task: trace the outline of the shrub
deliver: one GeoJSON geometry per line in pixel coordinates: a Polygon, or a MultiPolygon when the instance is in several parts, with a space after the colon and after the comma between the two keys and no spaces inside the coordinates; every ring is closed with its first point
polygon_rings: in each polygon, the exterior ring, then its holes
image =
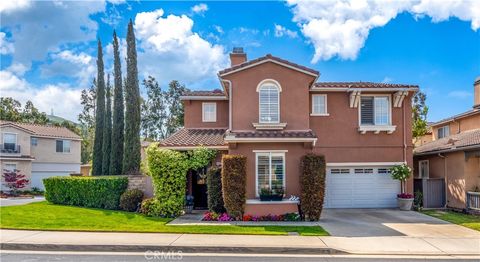
{"type": "Polygon", "coordinates": [[[400,165],[393,166],[390,170],[391,172],[391,177],[396,180],[399,180],[401,183],[401,193],[405,193],[406,192],[405,187],[405,183],[406,181],[411,175],[412,170],[411,169],[408,165],[404,164],[400,165]]]}
{"type": "Polygon", "coordinates": [[[311,221],[319,221],[322,210],[324,199],[326,167],[324,155],[308,154],[302,157],[301,162],[300,182],[301,190],[301,209],[304,216],[311,221]]]}
{"type": "Polygon", "coordinates": [[[218,168],[210,168],[207,173],[207,181],[208,203],[208,210],[214,212],[218,213],[222,213],[226,211],[225,210],[222,192],[222,188],[221,173],[218,168]]]}
{"type": "Polygon", "coordinates": [[[110,209],[118,209],[119,205],[120,197],[126,189],[128,184],[128,177],[114,176],[88,177],[52,177],[43,179],[46,200],[55,204],[59,204],[110,209]]]}
{"type": "Polygon", "coordinates": [[[131,190],[126,190],[121,196],[120,201],[120,205],[119,203],[120,208],[126,211],[133,212],[137,210],[144,196],[144,194],[141,190],[137,189],[129,189],[131,190]]]}
{"type": "Polygon", "coordinates": [[[246,157],[239,155],[223,155],[222,160],[222,188],[224,204],[225,208],[230,216],[237,218],[241,218],[244,211],[245,206],[246,194],[246,157]]]}
{"type": "Polygon", "coordinates": [[[189,168],[186,160],[186,155],[177,151],[162,149],[155,147],[149,146],[147,150],[148,166],[149,173],[152,177],[155,197],[158,201],[155,213],[160,216],[169,217],[174,217],[180,215],[184,207],[186,183],[186,174],[189,168]]]}
{"type": "Polygon", "coordinates": [[[29,182],[25,175],[24,175],[19,172],[21,171],[16,169],[12,171],[13,170],[7,170],[5,169],[2,175],[4,179],[4,186],[10,189],[10,194],[14,196],[15,196],[19,194],[19,190],[26,187],[29,182]]]}
{"type": "Polygon", "coordinates": [[[154,198],[148,198],[150,199],[145,199],[141,202],[141,206],[139,212],[145,215],[150,216],[160,216],[159,205],[159,201],[154,198]]]}

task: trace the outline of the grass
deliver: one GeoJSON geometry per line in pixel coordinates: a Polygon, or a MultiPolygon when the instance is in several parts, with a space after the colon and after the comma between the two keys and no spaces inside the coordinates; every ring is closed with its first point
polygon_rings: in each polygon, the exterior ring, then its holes
{"type": "Polygon", "coordinates": [[[327,236],[328,234],[321,226],[239,226],[233,225],[175,226],[165,225],[173,219],[148,217],[140,214],[120,211],[57,205],[52,204],[45,201],[25,205],[15,206],[0,207],[0,228],[9,229],[47,230],[62,231],[92,231],[115,232],[146,232],[169,233],[212,234],[235,234],[258,235],[287,235],[288,232],[296,232],[301,235],[306,236],[327,236]]]}
{"type": "Polygon", "coordinates": [[[450,222],[454,224],[460,225],[474,230],[480,231],[480,216],[478,216],[449,211],[427,210],[423,211],[422,212],[422,213],[450,222]]]}

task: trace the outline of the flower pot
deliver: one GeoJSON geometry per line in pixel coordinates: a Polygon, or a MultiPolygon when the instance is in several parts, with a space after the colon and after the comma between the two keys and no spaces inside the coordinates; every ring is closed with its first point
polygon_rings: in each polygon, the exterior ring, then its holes
{"type": "Polygon", "coordinates": [[[272,196],[270,195],[260,195],[260,201],[270,201],[272,200],[272,196]]]}
{"type": "Polygon", "coordinates": [[[405,211],[410,211],[412,207],[414,199],[415,198],[397,198],[397,201],[399,209],[405,211]]]}
{"type": "Polygon", "coordinates": [[[271,201],[282,201],[283,199],[283,195],[272,195],[271,197],[271,201]]]}

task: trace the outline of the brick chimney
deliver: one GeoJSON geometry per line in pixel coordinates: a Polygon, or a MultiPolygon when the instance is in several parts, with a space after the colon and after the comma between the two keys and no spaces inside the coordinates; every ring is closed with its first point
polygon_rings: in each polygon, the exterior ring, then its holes
{"type": "Polygon", "coordinates": [[[247,61],[247,56],[244,52],[242,47],[234,47],[232,53],[231,51],[230,56],[231,66],[234,66],[243,63],[247,61]]]}
{"type": "Polygon", "coordinates": [[[479,76],[475,79],[474,86],[474,106],[472,107],[480,109],[480,76],[479,76]]]}

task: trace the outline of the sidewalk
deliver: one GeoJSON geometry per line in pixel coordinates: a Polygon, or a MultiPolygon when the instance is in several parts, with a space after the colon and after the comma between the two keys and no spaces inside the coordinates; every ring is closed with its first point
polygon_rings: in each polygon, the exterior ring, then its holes
{"type": "Polygon", "coordinates": [[[453,238],[439,237],[411,237],[399,236],[377,237],[339,237],[273,236],[218,235],[184,234],[133,233],[68,232],[8,230],[0,231],[1,250],[44,250],[67,251],[136,251],[141,252],[149,250],[154,251],[167,251],[180,250],[186,253],[190,252],[201,253],[207,252],[224,253],[265,253],[284,254],[288,253],[297,254],[337,254],[406,255],[475,255],[480,257],[480,239],[476,237],[453,238]]]}

